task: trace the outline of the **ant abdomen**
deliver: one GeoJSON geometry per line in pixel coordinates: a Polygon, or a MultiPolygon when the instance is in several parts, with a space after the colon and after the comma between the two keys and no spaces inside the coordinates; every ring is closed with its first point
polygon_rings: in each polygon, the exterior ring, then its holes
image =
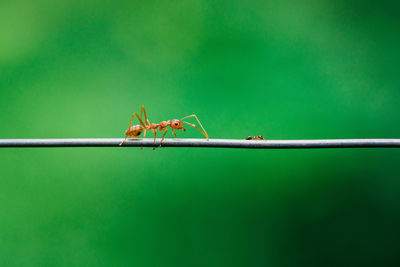
{"type": "Polygon", "coordinates": [[[128,136],[131,137],[136,137],[140,135],[143,131],[143,127],[140,125],[135,125],[131,127],[124,133],[128,136]]]}

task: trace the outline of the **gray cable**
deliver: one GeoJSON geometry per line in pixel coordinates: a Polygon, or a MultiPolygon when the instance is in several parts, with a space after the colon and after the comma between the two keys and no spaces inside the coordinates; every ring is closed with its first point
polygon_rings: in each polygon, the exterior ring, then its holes
{"type": "MultiPolygon", "coordinates": [[[[211,139],[208,141],[205,139],[165,139],[163,142],[163,147],[204,147],[227,148],[247,148],[270,149],[290,148],[294,149],[309,148],[348,148],[395,147],[400,148],[400,139],[326,139],[304,140],[264,140],[260,141],[252,140],[228,139],[211,139]]],[[[123,138],[80,138],[78,139],[0,139],[0,147],[118,147],[123,138]]],[[[153,147],[153,139],[128,139],[121,148],[128,147],[153,147]]],[[[160,144],[160,139],[156,139],[156,146],[160,144]]]]}

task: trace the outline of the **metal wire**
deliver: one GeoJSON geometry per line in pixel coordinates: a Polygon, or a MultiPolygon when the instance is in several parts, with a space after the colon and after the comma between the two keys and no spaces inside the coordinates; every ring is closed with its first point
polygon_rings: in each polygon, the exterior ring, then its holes
{"type": "MultiPolygon", "coordinates": [[[[249,140],[227,139],[211,139],[208,141],[205,139],[165,139],[162,144],[163,147],[202,147],[225,148],[242,148],[265,149],[279,149],[324,148],[358,148],[385,147],[400,148],[400,139],[327,139],[305,140],[249,140]]],[[[118,147],[123,139],[119,138],[83,138],[79,139],[0,139],[0,147],[118,147]]],[[[126,147],[153,147],[154,139],[128,139],[121,148],[126,147]]],[[[160,139],[156,139],[156,146],[160,144],[160,139]]]]}

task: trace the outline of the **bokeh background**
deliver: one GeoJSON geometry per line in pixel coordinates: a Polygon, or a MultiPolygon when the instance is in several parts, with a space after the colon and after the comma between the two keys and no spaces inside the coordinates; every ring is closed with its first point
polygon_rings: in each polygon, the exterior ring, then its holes
{"type": "MultiPolygon", "coordinates": [[[[250,135],[262,135],[267,139],[349,138],[399,138],[400,134],[400,36],[399,1],[234,1],[153,1],[1,0],[0,5],[0,138],[57,138],[122,137],[132,114],[145,105],[151,122],[197,114],[211,138],[244,138],[250,135]]],[[[400,151],[393,149],[269,150],[183,148],[141,149],[135,148],[62,148],[20,149],[2,148],[0,154],[0,266],[332,266],[399,265],[400,211],[400,151]]],[[[202,138],[194,128],[177,134],[183,138],[202,138]]]]}

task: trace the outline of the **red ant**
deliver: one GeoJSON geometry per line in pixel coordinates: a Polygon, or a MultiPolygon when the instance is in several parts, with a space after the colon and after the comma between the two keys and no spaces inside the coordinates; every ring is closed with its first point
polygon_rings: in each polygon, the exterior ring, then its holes
{"type": "Polygon", "coordinates": [[[197,129],[209,140],[208,134],[206,132],[196,115],[187,116],[179,120],[175,119],[166,121],[163,121],[158,124],[152,123],[147,119],[146,112],[144,106],[142,106],[141,111],[140,118],[137,113],[133,113],[128,129],[125,133],[126,137],[118,146],[122,146],[128,137],[136,137],[140,136],[144,129],[144,139],[146,136],[146,130],[151,130],[154,134],[154,144],[153,151],[155,148],[155,144],[157,132],[158,127],[158,131],[162,131],[166,132],[163,135],[159,146],[161,147],[165,136],[167,133],[167,129],[166,127],[170,126],[173,133],[176,139],[177,136],[174,130],[181,130],[186,131],[182,124],[184,123],[197,129]],[[199,128],[194,124],[189,123],[183,120],[191,117],[194,117],[197,121],[201,128],[199,128]],[[140,125],[131,126],[135,116],[139,119],[140,125]],[[145,119],[145,123],[143,123],[142,118],[143,113],[145,119]]]}

